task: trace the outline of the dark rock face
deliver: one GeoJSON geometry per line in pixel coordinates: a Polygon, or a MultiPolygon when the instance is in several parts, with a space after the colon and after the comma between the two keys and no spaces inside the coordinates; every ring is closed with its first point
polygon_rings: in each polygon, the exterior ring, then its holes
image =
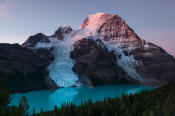
{"type": "Polygon", "coordinates": [[[58,38],[56,39],[63,40],[64,38],[64,34],[68,34],[72,32],[72,28],[69,26],[65,26],[63,27],[59,27],[52,36],[47,36],[41,33],[39,33],[35,35],[29,37],[22,45],[23,47],[31,49],[29,48],[32,48],[37,47],[35,46],[39,43],[50,43],[50,41],[54,38],[58,38]]]}
{"type": "Polygon", "coordinates": [[[114,44],[117,44],[120,48],[125,49],[129,47],[134,48],[134,49],[137,48],[142,48],[144,45],[145,44],[144,41],[141,40],[129,26],[128,27],[124,20],[119,17],[116,15],[112,17],[106,22],[101,25],[98,31],[99,34],[104,37],[104,40],[109,41],[114,44]]]}
{"type": "Polygon", "coordinates": [[[142,77],[145,81],[145,84],[150,85],[157,85],[157,86],[165,84],[172,82],[175,82],[175,61],[174,57],[165,52],[161,47],[158,51],[157,47],[156,49],[150,48],[152,49],[147,48],[149,49],[142,49],[131,51],[130,55],[131,54],[133,54],[135,59],[138,61],[142,62],[141,63],[138,68],[138,72],[140,73],[142,77]]]}
{"type": "Polygon", "coordinates": [[[87,17],[81,26],[81,28],[85,29],[94,26],[93,29],[101,36],[105,38],[103,39],[111,44],[115,44],[122,49],[125,54],[125,55],[129,56],[133,55],[136,61],[138,61],[140,65],[137,67],[137,71],[141,76],[143,79],[145,84],[148,85],[160,85],[171,82],[175,82],[175,59],[164,50],[160,47],[150,42],[146,42],[145,40],[140,39],[137,35],[125,22],[122,18],[116,15],[103,13],[96,13],[98,14],[91,15],[87,17]]]}
{"type": "Polygon", "coordinates": [[[34,47],[38,44],[36,43],[42,42],[49,43],[50,42],[49,37],[41,33],[38,33],[38,34],[31,36],[22,44],[22,46],[28,48],[34,47]]]}
{"type": "Polygon", "coordinates": [[[64,34],[68,34],[72,32],[72,28],[69,26],[65,26],[63,27],[59,27],[51,37],[58,38],[56,39],[63,40],[64,38],[64,34]]]}
{"type": "Polygon", "coordinates": [[[92,39],[94,38],[89,38],[87,39],[85,38],[75,43],[74,48],[75,49],[71,52],[70,57],[75,60],[75,64],[73,68],[74,72],[78,74],[81,81],[86,85],[91,86],[95,86],[107,84],[112,84],[137,83],[137,81],[126,75],[124,71],[120,68],[118,66],[116,62],[116,57],[113,53],[109,52],[100,39],[97,39],[96,41],[92,39]]]}
{"type": "Polygon", "coordinates": [[[36,90],[50,89],[57,88],[56,84],[51,80],[48,77],[48,72],[46,69],[46,68],[50,63],[50,62],[53,58],[49,51],[42,49],[36,51],[37,54],[23,47],[22,47],[18,44],[0,44],[0,77],[2,78],[6,78],[7,80],[5,84],[12,92],[25,92],[29,91],[36,90]]]}
{"type": "Polygon", "coordinates": [[[45,62],[47,65],[48,66],[51,62],[52,61],[54,60],[54,54],[53,56],[52,51],[55,49],[53,48],[48,49],[46,48],[37,48],[39,49],[34,49],[31,51],[42,59],[46,61],[45,62]]]}

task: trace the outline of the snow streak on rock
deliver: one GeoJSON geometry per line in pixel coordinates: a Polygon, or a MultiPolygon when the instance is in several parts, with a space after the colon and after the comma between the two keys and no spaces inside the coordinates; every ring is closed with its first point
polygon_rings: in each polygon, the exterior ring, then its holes
{"type": "Polygon", "coordinates": [[[136,69],[138,65],[138,63],[134,58],[131,54],[131,56],[127,56],[124,54],[122,49],[117,46],[119,45],[115,44],[111,44],[110,42],[104,40],[103,37],[99,36],[93,36],[94,41],[95,40],[100,38],[100,39],[111,53],[113,50],[117,56],[117,63],[128,75],[137,80],[141,82],[143,82],[143,80],[139,73],[137,73],[136,69]]]}
{"type": "Polygon", "coordinates": [[[117,56],[117,64],[129,75],[135,79],[141,82],[143,82],[143,80],[139,73],[137,73],[136,69],[138,65],[138,62],[134,59],[133,55],[129,56],[127,56],[123,53],[122,49],[117,46],[118,45],[108,43],[108,42],[103,40],[104,44],[105,44],[109,51],[114,51],[117,56]]]}

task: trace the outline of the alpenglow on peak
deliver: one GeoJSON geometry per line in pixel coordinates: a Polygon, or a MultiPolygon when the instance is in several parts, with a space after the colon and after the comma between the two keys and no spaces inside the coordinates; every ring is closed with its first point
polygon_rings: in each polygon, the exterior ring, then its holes
{"type": "Polygon", "coordinates": [[[87,16],[87,17],[84,21],[80,27],[80,28],[84,29],[84,28],[88,29],[92,31],[97,31],[103,23],[107,22],[108,20],[116,16],[120,18],[119,16],[111,14],[105,13],[95,13],[97,14],[92,14],[87,16]]]}

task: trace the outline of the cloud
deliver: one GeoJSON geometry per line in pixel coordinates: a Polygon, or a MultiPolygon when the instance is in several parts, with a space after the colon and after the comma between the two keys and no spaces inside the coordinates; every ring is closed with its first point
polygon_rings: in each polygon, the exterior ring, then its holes
{"type": "Polygon", "coordinates": [[[9,17],[8,10],[9,0],[4,0],[4,1],[0,3],[0,19],[8,19],[9,17]]]}

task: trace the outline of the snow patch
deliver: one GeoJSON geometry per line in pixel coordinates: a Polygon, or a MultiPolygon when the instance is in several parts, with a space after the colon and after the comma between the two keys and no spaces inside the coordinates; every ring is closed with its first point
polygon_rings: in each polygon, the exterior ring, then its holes
{"type": "Polygon", "coordinates": [[[57,45],[58,41],[59,43],[58,39],[51,37],[49,38],[50,42],[48,43],[42,42],[38,42],[35,47],[36,49],[39,48],[47,48],[48,49],[57,45]]]}
{"type": "Polygon", "coordinates": [[[145,41],[146,43],[144,46],[144,48],[149,48],[151,46],[149,46],[147,41],[145,41]]]}
{"type": "Polygon", "coordinates": [[[111,44],[107,41],[105,41],[101,36],[101,39],[108,49],[110,51],[114,51],[117,56],[117,64],[129,75],[135,79],[141,82],[143,82],[143,80],[141,76],[139,76],[141,75],[137,73],[136,69],[139,64],[139,62],[138,62],[134,59],[133,55],[129,56],[126,56],[123,52],[121,48],[120,48],[115,44],[111,44]]]}
{"type": "Polygon", "coordinates": [[[100,26],[110,18],[109,16],[115,16],[115,15],[103,13],[95,13],[97,14],[88,15],[87,19],[86,20],[83,25],[82,25],[79,27],[80,29],[83,28],[87,29],[88,31],[95,32],[100,28],[100,26]],[[107,15],[106,16],[106,17],[103,16],[107,15]],[[85,25],[85,27],[82,26],[85,25]]]}

